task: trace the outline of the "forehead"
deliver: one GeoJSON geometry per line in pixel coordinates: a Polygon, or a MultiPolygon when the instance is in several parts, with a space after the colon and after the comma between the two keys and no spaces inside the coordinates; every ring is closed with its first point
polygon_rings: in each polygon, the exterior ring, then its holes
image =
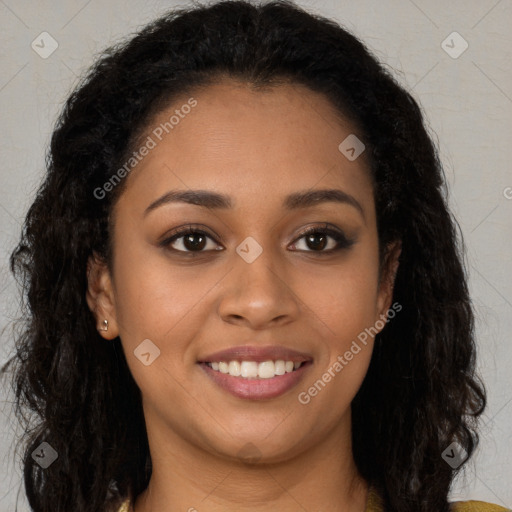
{"type": "Polygon", "coordinates": [[[255,90],[249,84],[232,81],[223,81],[216,84],[194,90],[174,100],[172,104],[157,113],[146,127],[139,143],[151,147],[129,175],[126,193],[146,202],[169,189],[199,188],[217,190],[234,197],[265,198],[269,201],[295,189],[337,187],[359,196],[371,194],[371,182],[364,151],[358,159],[350,161],[339,147],[347,138],[356,136],[357,129],[339,114],[325,96],[298,84],[286,84],[255,90]]]}

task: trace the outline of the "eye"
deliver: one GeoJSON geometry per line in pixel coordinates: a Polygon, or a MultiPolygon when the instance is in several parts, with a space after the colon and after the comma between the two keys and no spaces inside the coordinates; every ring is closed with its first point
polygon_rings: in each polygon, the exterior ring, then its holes
{"type": "MultiPolygon", "coordinates": [[[[311,227],[303,231],[297,239],[292,247],[295,250],[301,250],[306,252],[331,253],[348,248],[354,244],[355,240],[348,239],[341,230],[334,228],[329,228],[327,223],[322,227],[311,227]],[[305,241],[306,249],[297,247],[297,241],[305,241]],[[328,240],[331,239],[330,245],[328,240]]],[[[201,229],[191,225],[176,229],[172,235],[164,239],[159,245],[168,248],[173,251],[184,253],[196,253],[205,252],[213,250],[218,251],[224,249],[215,243],[212,235],[201,229]],[[207,246],[209,241],[212,242],[210,247],[207,246]]]]}
{"type": "Polygon", "coordinates": [[[169,237],[162,241],[159,245],[163,247],[170,247],[170,249],[179,252],[189,253],[198,252],[204,252],[208,250],[223,250],[216,243],[210,244],[214,247],[208,247],[208,241],[214,242],[213,237],[206,232],[193,226],[187,226],[177,230],[169,237]]]}
{"type": "MultiPolygon", "coordinates": [[[[324,227],[315,227],[309,228],[302,232],[297,241],[304,239],[307,249],[297,249],[300,250],[304,250],[307,252],[332,253],[343,249],[347,249],[356,242],[347,238],[341,230],[329,228],[327,223],[324,227]],[[330,246],[327,250],[323,250],[329,245],[329,237],[331,240],[330,246]],[[312,250],[308,250],[308,247],[312,247],[312,250]]],[[[297,243],[292,247],[296,249],[297,243]]]]}

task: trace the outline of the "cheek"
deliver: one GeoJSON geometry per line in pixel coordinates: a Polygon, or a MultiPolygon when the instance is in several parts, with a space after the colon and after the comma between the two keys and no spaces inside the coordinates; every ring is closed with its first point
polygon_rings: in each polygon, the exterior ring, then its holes
{"type": "Polygon", "coordinates": [[[347,377],[352,374],[356,379],[360,372],[365,372],[370,359],[373,346],[372,328],[375,323],[375,299],[374,284],[356,280],[347,282],[339,288],[337,293],[331,293],[327,299],[318,297],[316,301],[318,314],[325,326],[321,331],[319,353],[319,372],[334,370],[336,374],[342,373],[347,377]],[[340,369],[338,362],[344,367],[340,369]]]}
{"type": "Polygon", "coordinates": [[[316,321],[325,341],[341,350],[347,342],[357,336],[362,330],[374,324],[377,310],[378,276],[377,258],[370,249],[352,254],[343,264],[321,269],[314,273],[301,272],[301,278],[297,279],[295,289],[306,305],[312,321],[316,321]]]}
{"type": "Polygon", "coordinates": [[[378,255],[376,247],[367,247],[355,253],[341,265],[332,268],[330,272],[323,275],[310,275],[302,281],[300,294],[309,307],[306,313],[317,334],[315,341],[317,345],[317,363],[311,380],[308,385],[313,397],[328,386],[329,391],[322,393],[326,400],[330,396],[334,400],[348,404],[356,393],[366,374],[372,353],[377,309],[378,275],[378,255]]]}
{"type": "Polygon", "coordinates": [[[133,254],[136,252],[128,249],[118,260],[116,270],[116,312],[123,347],[130,370],[141,391],[145,401],[151,402],[153,408],[158,409],[157,405],[173,403],[177,409],[185,408],[190,397],[182,391],[182,386],[192,358],[191,342],[201,334],[202,323],[198,317],[204,307],[205,290],[213,288],[218,279],[206,272],[201,280],[197,278],[197,271],[192,268],[184,269],[177,269],[165,262],[165,258],[153,258],[148,255],[133,254]],[[150,365],[146,365],[141,355],[149,352],[150,365]],[[139,347],[146,347],[143,352],[139,347]]]}
{"type": "Polygon", "coordinates": [[[298,397],[299,403],[311,408],[312,414],[323,415],[325,423],[336,422],[349,406],[360,387],[366,375],[373,351],[373,328],[375,320],[376,285],[373,276],[353,272],[349,275],[339,274],[337,280],[333,278],[329,281],[329,294],[318,291],[313,295],[310,291],[309,299],[314,306],[311,318],[318,326],[316,341],[317,347],[314,369],[309,379],[301,387],[298,397]]]}
{"type": "Polygon", "coordinates": [[[191,314],[199,306],[206,289],[212,288],[217,280],[215,275],[204,274],[204,279],[197,279],[197,268],[171,265],[164,255],[153,248],[149,248],[140,241],[127,238],[116,247],[116,256],[114,260],[115,272],[116,316],[119,326],[121,338],[126,349],[132,350],[145,339],[149,339],[159,347],[161,351],[179,357],[178,362],[182,359],[179,340],[183,339],[183,328],[191,314]]]}

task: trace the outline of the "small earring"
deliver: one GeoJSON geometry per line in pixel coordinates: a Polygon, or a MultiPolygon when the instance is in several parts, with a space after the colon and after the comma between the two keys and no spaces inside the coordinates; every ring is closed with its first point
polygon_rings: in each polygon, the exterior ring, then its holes
{"type": "Polygon", "coordinates": [[[102,326],[99,330],[103,331],[107,331],[108,329],[108,321],[109,320],[105,319],[103,321],[103,328],[102,326]]]}

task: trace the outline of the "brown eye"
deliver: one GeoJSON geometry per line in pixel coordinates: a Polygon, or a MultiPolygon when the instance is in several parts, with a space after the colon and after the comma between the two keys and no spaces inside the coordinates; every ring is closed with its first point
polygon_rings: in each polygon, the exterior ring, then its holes
{"type": "Polygon", "coordinates": [[[329,236],[323,233],[315,232],[316,233],[309,234],[304,237],[305,242],[308,247],[314,250],[321,250],[325,249],[328,244],[329,236]]]}
{"type": "Polygon", "coordinates": [[[306,249],[297,248],[297,242],[294,244],[294,248],[298,250],[304,250],[308,252],[329,253],[348,248],[354,244],[355,240],[350,240],[340,231],[330,228],[315,228],[309,228],[303,232],[297,241],[304,239],[306,249]]]}
{"type": "Polygon", "coordinates": [[[161,246],[166,247],[170,247],[170,249],[179,252],[205,252],[209,250],[220,250],[218,245],[212,242],[211,247],[208,247],[208,241],[214,242],[213,238],[207,233],[199,229],[191,227],[186,227],[186,228],[176,231],[172,236],[167,238],[160,243],[161,246]]]}
{"type": "Polygon", "coordinates": [[[201,250],[205,249],[207,237],[200,233],[191,233],[180,237],[178,237],[183,239],[182,243],[186,250],[194,251],[197,250],[201,250]]]}

